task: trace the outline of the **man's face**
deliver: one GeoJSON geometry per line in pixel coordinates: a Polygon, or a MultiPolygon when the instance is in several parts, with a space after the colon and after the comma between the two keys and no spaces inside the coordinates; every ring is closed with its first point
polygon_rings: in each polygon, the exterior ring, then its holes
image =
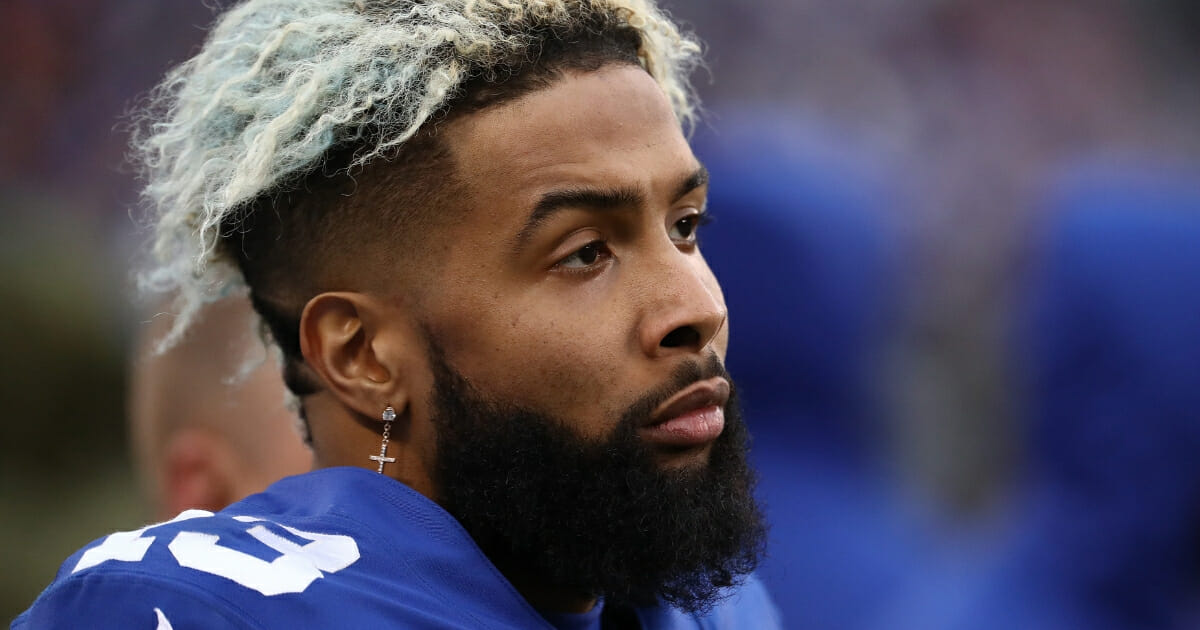
{"type": "Polygon", "coordinates": [[[422,293],[418,315],[429,351],[429,400],[414,402],[433,429],[425,465],[436,500],[456,517],[498,567],[616,602],[647,603],[659,598],[686,609],[702,609],[757,563],[764,531],[746,461],[746,437],[723,365],[727,341],[725,304],[715,279],[701,256],[695,238],[705,201],[706,175],[690,150],[660,89],[641,68],[611,65],[596,72],[569,75],[520,99],[450,122],[442,132],[464,189],[459,223],[437,230],[431,287],[422,293]]]}
{"type": "MultiPolygon", "coordinates": [[[[578,435],[598,440],[611,433],[629,406],[666,383],[682,363],[724,358],[728,337],[725,306],[718,284],[701,255],[694,236],[705,203],[706,175],[691,151],[661,90],[645,70],[616,64],[591,73],[569,73],[549,87],[452,122],[443,131],[466,192],[459,202],[462,221],[439,232],[437,285],[423,305],[424,317],[448,362],[482,393],[567,421],[578,435]]],[[[721,426],[720,409],[729,389],[719,377],[697,385],[688,399],[651,412],[655,421],[685,415],[684,421],[639,430],[663,467],[687,466],[704,461],[721,426]]]]}

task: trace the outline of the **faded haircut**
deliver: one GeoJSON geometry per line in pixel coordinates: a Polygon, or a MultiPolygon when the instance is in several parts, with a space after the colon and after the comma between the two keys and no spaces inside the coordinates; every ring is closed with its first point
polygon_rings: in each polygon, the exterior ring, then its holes
{"type": "Polygon", "coordinates": [[[444,210],[438,202],[453,184],[451,162],[433,131],[438,123],[544,87],[567,70],[593,70],[608,63],[630,63],[642,66],[659,84],[682,126],[690,130],[697,107],[687,77],[699,62],[700,47],[649,0],[247,0],[219,16],[199,54],[170,72],[149,97],[136,126],[132,147],[145,179],[143,197],[153,231],[151,257],[139,280],[144,292],[175,292],[177,319],[159,347],[166,350],[183,334],[202,304],[247,291],[283,354],[287,386],[300,397],[319,388],[299,357],[298,321],[305,302],[320,291],[348,287],[327,267],[330,260],[357,256],[347,246],[373,234],[402,235],[419,224],[418,219],[444,210]]]}

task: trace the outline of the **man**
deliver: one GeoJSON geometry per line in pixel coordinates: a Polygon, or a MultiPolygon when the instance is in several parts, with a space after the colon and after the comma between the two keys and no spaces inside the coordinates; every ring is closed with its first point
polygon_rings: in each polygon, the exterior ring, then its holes
{"type": "Polygon", "coordinates": [[[286,406],[284,386],[275,361],[266,358],[265,350],[253,330],[254,316],[248,300],[228,299],[207,306],[184,338],[166,352],[154,353],[154,345],[171,329],[172,317],[158,314],[143,331],[132,360],[129,412],[131,442],[144,492],[156,517],[164,520],[191,508],[215,511],[263,489],[278,479],[312,469],[312,454],[296,429],[298,419],[286,406]],[[242,376],[242,368],[253,368],[242,376]]]}
{"type": "Polygon", "coordinates": [[[692,628],[773,628],[774,609],[751,572],[762,550],[764,531],[745,458],[746,435],[722,364],[728,339],[724,301],[695,240],[705,212],[706,174],[680,132],[694,112],[685,77],[699,49],[646,0],[482,1],[250,0],[225,14],[198,55],[167,78],[139,144],[148,168],[147,194],[157,212],[154,285],[180,291],[180,328],[204,299],[229,294],[241,280],[283,354],[285,383],[301,401],[319,471],[288,479],[219,513],[186,511],[171,522],[103,538],[66,561],[57,579],[14,627],[111,627],[692,628]]]}

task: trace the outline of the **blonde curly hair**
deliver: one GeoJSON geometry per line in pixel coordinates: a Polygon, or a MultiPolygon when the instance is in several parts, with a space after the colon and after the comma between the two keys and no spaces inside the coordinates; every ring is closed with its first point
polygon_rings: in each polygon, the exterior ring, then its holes
{"type": "Polygon", "coordinates": [[[181,336],[203,304],[247,289],[242,272],[220,240],[239,230],[239,212],[263,197],[294,187],[315,170],[328,169],[330,153],[352,145],[352,159],[338,166],[343,172],[391,155],[437,116],[446,112],[471,84],[501,84],[538,61],[549,43],[614,28],[634,35],[637,62],[658,82],[683,126],[691,126],[697,108],[687,77],[699,62],[700,46],[648,0],[249,0],[221,15],[198,54],[170,72],[150,96],[136,126],[132,147],[145,179],[143,195],[153,236],[148,268],[138,278],[144,291],[177,294],[175,323],[159,347],[166,350],[181,336]]]}

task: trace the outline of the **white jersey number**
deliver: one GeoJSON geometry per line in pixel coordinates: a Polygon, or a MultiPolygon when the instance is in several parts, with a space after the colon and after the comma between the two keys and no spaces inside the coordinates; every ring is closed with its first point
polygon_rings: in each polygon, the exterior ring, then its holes
{"type": "MultiPolygon", "coordinates": [[[[179,532],[167,547],[180,565],[224,578],[268,596],[302,592],[313,582],[325,574],[339,571],[353,564],[360,556],[357,544],[348,536],[307,532],[279,524],[296,537],[310,541],[301,545],[276,534],[262,524],[256,524],[247,531],[251,536],[282,555],[269,562],[240,551],[220,545],[218,535],[187,531],[179,532]]],[[[100,544],[84,553],[71,573],[77,572],[110,560],[129,562],[141,561],[156,537],[142,534],[166,523],[161,523],[133,531],[111,534],[100,544]]],[[[213,516],[211,512],[200,510],[187,510],[168,523],[213,516]]],[[[236,516],[236,520],[249,524],[267,522],[254,517],[236,516]]]]}

